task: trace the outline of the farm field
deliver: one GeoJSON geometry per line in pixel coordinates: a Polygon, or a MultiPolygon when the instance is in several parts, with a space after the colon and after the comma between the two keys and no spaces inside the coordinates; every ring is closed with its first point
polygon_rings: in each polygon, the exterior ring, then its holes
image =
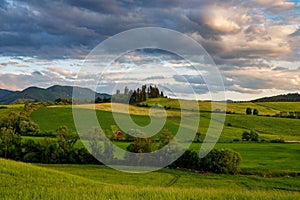
{"type": "MultiPolygon", "coordinates": [[[[300,175],[300,143],[238,142],[233,142],[234,139],[241,139],[242,132],[254,129],[259,135],[259,139],[268,141],[274,139],[295,140],[300,141],[300,126],[299,119],[246,115],[244,113],[247,107],[257,108],[260,112],[271,115],[299,108],[299,103],[262,103],[259,108],[256,103],[245,102],[226,104],[235,114],[227,114],[221,136],[215,148],[219,149],[228,148],[240,153],[242,158],[240,175],[201,174],[180,170],[164,169],[154,172],[143,174],[130,174],[117,171],[101,165],[47,164],[30,164],[0,159],[0,179],[5,181],[0,184],[0,199],[114,199],[238,199],[300,199],[300,175]]],[[[40,126],[41,132],[53,132],[60,126],[66,126],[73,131],[76,131],[72,113],[72,106],[58,106],[42,107],[31,113],[30,118],[40,126]]],[[[170,106],[174,109],[167,110],[167,120],[164,128],[169,130],[173,134],[177,132],[180,122],[180,113],[176,106],[176,100],[169,99],[151,100],[147,102],[150,106],[156,104],[170,106]]],[[[109,104],[96,104],[96,114],[104,131],[112,132],[111,125],[116,125],[109,104]]],[[[210,108],[210,102],[200,102],[200,121],[198,130],[201,134],[201,140],[203,140],[208,129],[211,113],[207,112],[210,108]]],[[[131,117],[135,123],[144,126],[150,123],[149,108],[130,106],[131,117]]],[[[10,111],[21,111],[24,105],[12,105],[5,109],[0,110],[0,118],[8,115],[10,111]]],[[[80,105],[83,115],[87,115],[93,112],[91,105],[80,105]]],[[[30,139],[37,141],[44,140],[45,137],[23,136],[24,141],[30,139]]],[[[131,143],[117,140],[116,145],[124,149],[131,143]]],[[[190,149],[198,152],[202,143],[192,143],[190,149]]],[[[81,141],[77,141],[75,147],[80,148],[84,146],[81,141]]],[[[186,109],[185,113],[192,117],[195,113],[186,109]]],[[[185,128],[189,129],[188,124],[185,128]]]]}
{"type": "MultiPolygon", "coordinates": [[[[246,174],[264,176],[270,176],[295,175],[300,176],[300,168],[299,164],[300,156],[300,143],[294,143],[289,144],[285,143],[283,144],[265,143],[217,143],[215,148],[220,149],[231,149],[235,151],[240,153],[242,157],[241,168],[241,173],[246,174]]],[[[199,152],[202,143],[192,143],[189,149],[199,152]]],[[[116,145],[124,149],[131,143],[128,142],[115,142],[116,145]]],[[[79,142],[77,147],[83,147],[83,143],[79,142]]],[[[120,160],[124,157],[119,157],[120,160]]]]}
{"type": "MultiPolygon", "coordinates": [[[[227,111],[233,112],[237,114],[245,114],[246,107],[254,108],[258,109],[260,115],[273,115],[278,114],[281,112],[300,112],[300,102],[227,102],[226,105],[227,111]]],[[[141,104],[148,104],[148,106],[152,106],[156,104],[169,107],[172,109],[180,109],[180,105],[178,100],[174,99],[164,98],[153,98],[146,101],[141,104]]],[[[148,115],[149,108],[138,107],[129,105],[129,109],[131,114],[140,115],[148,115]]],[[[199,101],[199,110],[204,112],[211,111],[211,106],[212,102],[206,101],[199,101]]],[[[106,111],[111,111],[111,103],[102,103],[100,104],[96,104],[95,107],[96,109],[106,111]]],[[[191,110],[194,108],[190,105],[188,100],[181,100],[186,108],[191,110]]],[[[213,102],[216,108],[223,110],[224,103],[220,102],[213,102]]],[[[88,104],[84,105],[79,105],[76,107],[89,108],[93,108],[95,104],[88,104]]],[[[168,110],[169,114],[178,115],[178,112],[172,112],[172,110],[168,110]]],[[[67,107],[72,107],[70,106],[64,106],[67,107]]]]}
{"type": "MultiPolygon", "coordinates": [[[[245,111],[247,107],[249,107],[253,109],[255,108],[259,110],[259,114],[264,115],[273,115],[277,114],[281,112],[291,112],[300,111],[300,103],[298,102],[228,102],[227,104],[226,102],[227,111],[236,112],[234,113],[241,114],[245,114],[245,111]]],[[[149,99],[145,102],[143,103],[151,105],[159,104],[163,106],[169,106],[172,108],[180,108],[180,106],[178,100],[174,99],[162,98],[156,98],[152,99],[149,99]]],[[[211,102],[207,101],[199,101],[199,107],[200,111],[210,111],[211,109],[211,102]]],[[[223,107],[224,103],[218,102],[213,102],[216,108],[223,110],[223,107]]],[[[184,102],[189,102],[186,100],[181,100],[184,102]]]]}
{"type": "Polygon", "coordinates": [[[0,109],[0,118],[7,116],[10,112],[16,111],[17,112],[22,111],[22,110],[24,106],[23,104],[15,104],[11,105],[0,105],[4,108],[0,109]]]}
{"type": "MultiPolygon", "coordinates": [[[[282,118],[247,115],[227,114],[222,133],[219,142],[232,142],[233,139],[240,138],[243,131],[247,131],[254,129],[260,135],[260,139],[269,139],[300,140],[300,124],[298,119],[282,118]]],[[[31,118],[40,125],[41,131],[53,131],[60,126],[64,125],[68,126],[71,130],[75,131],[75,127],[72,114],[72,110],[70,106],[61,106],[59,107],[54,107],[42,108],[31,114],[31,118]]],[[[97,116],[104,131],[111,130],[111,125],[115,125],[112,113],[108,111],[96,110],[97,116]]],[[[164,127],[173,133],[176,133],[180,123],[180,117],[176,116],[169,116],[164,127]]],[[[202,138],[204,137],[209,125],[210,119],[210,113],[201,113],[200,115],[199,132],[202,133],[202,138]]],[[[150,117],[143,115],[131,115],[132,119],[138,124],[144,126],[150,122],[150,117]]],[[[82,109],[84,113],[88,114],[93,112],[92,110],[88,111],[90,109],[82,109]]],[[[141,108],[143,113],[145,108],[141,108]]],[[[122,130],[126,132],[128,130],[122,130]]]]}
{"type": "Polygon", "coordinates": [[[300,184],[299,177],[264,178],[255,176],[241,176],[219,175],[209,174],[203,175],[191,172],[165,169],[155,172],[144,174],[129,174],[116,171],[104,166],[94,165],[36,165],[0,159],[1,164],[0,171],[0,177],[2,181],[0,186],[0,198],[3,199],[142,199],[228,199],[300,199],[300,194],[299,190],[300,184]]]}
{"type": "MultiPolygon", "coordinates": [[[[241,139],[242,132],[254,128],[260,136],[260,139],[266,139],[266,140],[282,138],[286,140],[300,140],[300,136],[298,130],[300,130],[300,124],[298,119],[280,118],[257,116],[237,115],[231,114],[226,116],[226,122],[222,134],[216,147],[219,148],[230,148],[240,153],[243,159],[241,166],[242,173],[247,174],[258,174],[262,175],[269,174],[288,174],[295,171],[300,171],[299,164],[300,156],[299,158],[300,143],[289,144],[289,143],[280,144],[266,143],[246,143],[244,142],[232,143],[233,139],[237,138],[241,139]],[[230,122],[231,126],[226,125],[230,122]]],[[[58,127],[62,125],[66,125],[70,128],[75,131],[75,127],[72,118],[72,112],[71,107],[66,106],[42,108],[32,113],[31,118],[38,123],[43,131],[53,131],[58,127]],[[45,114],[48,118],[44,118],[45,114]]],[[[97,110],[97,116],[106,122],[103,124],[104,130],[110,130],[110,125],[115,123],[110,112],[107,111],[97,110]]],[[[177,130],[180,118],[174,117],[175,116],[168,118],[165,128],[175,133],[177,130]]],[[[209,113],[201,113],[201,119],[199,130],[202,133],[206,133],[210,117],[209,113]]],[[[133,120],[139,124],[144,125],[149,123],[149,117],[141,115],[132,115],[133,120]]],[[[116,145],[124,149],[131,143],[126,142],[116,142],[116,145]]],[[[190,148],[196,151],[199,151],[201,143],[193,143],[190,148]]],[[[81,141],[77,141],[76,147],[83,147],[81,141]]],[[[204,138],[205,134],[200,137],[204,138]]],[[[139,108],[135,108],[137,112],[139,108]]]]}

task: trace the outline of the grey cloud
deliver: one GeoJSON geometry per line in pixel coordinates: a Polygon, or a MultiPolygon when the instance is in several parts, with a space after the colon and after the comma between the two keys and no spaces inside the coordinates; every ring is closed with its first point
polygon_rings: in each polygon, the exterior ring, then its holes
{"type": "Polygon", "coordinates": [[[117,1],[113,0],[107,1],[89,0],[67,0],[67,1],[70,5],[78,7],[87,9],[89,10],[98,12],[116,14],[125,13],[125,10],[121,8],[123,7],[121,6],[126,6],[126,4],[121,1],[117,1]]]}
{"type": "Polygon", "coordinates": [[[144,78],[143,81],[150,80],[160,79],[164,79],[164,77],[162,76],[149,76],[151,77],[144,78]]]}
{"type": "Polygon", "coordinates": [[[31,75],[38,76],[44,75],[42,73],[38,71],[35,71],[31,73],[31,75]]]}
{"type": "MultiPolygon", "coordinates": [[[[0,13],[1,30],[0,39],[1,53],[6,55],[11,54],[36,55],[45,58],[59,58],[75,57],[79,55],[86,55],[94,46],[108,37],[128,29],[146,26],[160,26],[177,30],[185,33],[196,32],[202,35],[204,40],[200,41],[211,54],[222,54],[221,57],[226,59],[238,56],[244,56],[251,55],[252,51],[240,51],[240,55],[236,52],[229,51],[228,55],[221,52],[226,51],[226,49],[222,44],[221,36],[224,34],[235,34],[240,31],[242,27],[247,26],[251,23],[259,23],[260,18],[255,15],[251,15],[251,21],[247,25],[243,17],[247,15],[256,4],[252,5],[243,1],[238,0],[230,1],[198,1],[194,0],[186,1],[181,0],[169,1],[147,1],[143,2],[130,0],[116,1],[77,0],[57,1],[44,1],[31,0],[27,1],[15,1],[13,8],[3,1],[0,13]],[[223,28],[207,22],[216,6],[224,10],[224,14],[231,14],[224,18],[223,28]],[[234,6],[239,9],[232,10],[234,6]],[[217,40],[219,43],[212,42],[217,40]]],[[[253,33],[255,35],[248,38],[253,38],[259,32],[258,27],[249,27],[248,34],[253,33]]],[[[262,50],[256,52],[263,54],[269,53],[266,51],[262,50]]]]}
{"type": "MultiPolygon", "coordinates": [[[[24,56],[47,59],[84,58],[95,45],[114,34],[133,28],[149,26],[157,26],[174,29],[187,34],[202,44],[227,77],[233,80],[225,82],[226,86],[232,90],[251,93],[257,91],[261,88],[269,88],[278,87],[286,90],[293,83],[287,79],[289,71],[271,65],[267,62],[272,59],[277,60],[300,60],[296,55],[299,44],[300,30],[289,29],[300,22],[295,10],[297,6],[292,3],[281,0],[270,1],[257,0],[252,2],[240,0],[213,1],[183,0],[168,1],[164,0],[145,1],[131,0],[113,1],[79,0],[53,1],[40,0],[14,1],[9,2],[1,0],[0,5],[0,54],[11,56],[24,56]],[[274,73],[279,71],[284,72],[284,84],[278,85],[279,79],[259,74],[255,77],[250,74],[229,74],[244,68],[270,69],[274,73]]],[[[51,82],[64,82],[68,83],[75,82],[73,74],[54,73],[47,69],[40,71],[45,80],[51,82]]],[[[142,64],[153,61],[153,57],[161,55],[161,59],[179,59],[160,50],[141,50],[135,55],[151,54],[152,57],[146,57],[141,61],[136,61],[136,64],[142,64]]],[[[39,74],[34,73],[30,75],[8,76],[13,85],[20,87],[23,85],[13,81],[24,81],[24,85],[40,83],[28,79],[39,74]]],[[[186,76],[185,79],[194,84],[199,84],[200,89],[203,82],[199,77],[186,76]]],[[[40,64],[27,58],[26,63],[34,63],[41,66],[50,66],[45,62],[40,64]]],[[[182,76],[173,78],[180,83],[185,81],[182,76]]],[[[91,75],[86,75],[87,83],[95,78],[91,75]]],[[[5,76],[1,74],[1,81],[5,76]]],[[[43,80],[37,79],[44,84],[43,80]]]]}
{"type": "Polygon", "coordinates": [[[272,70],[277,71],[283,71],[288,70],[288,69],[284,67],[278,67],[280,66],[273,68],[272,69],[272,70]]]}
{"type": "Polygon", "coordinates": [[[291,10],[297,8],[297,7],[294,2],[290,1],[282,0],[255,0],[250,3],[259,6],[263,6],[265,11],[265,12],[269,12],[277,14],[291,10]]]}
{"type": "Polygon", "coordinates": [[[205,82],[201,76],[191,75],[175,75],[172,77],[176,80],[174,81],[181,82],[192,84],[205,84],[205,82]]]}
{"type": "Polygon", "coordinates": [[[17,90],[24,89],[27,87],[32,86],[39,86],[44,87],[52,85],[50,84],[52,83],[50,78],[46,76],[36,76],[35,74],[31,75],[23,74],[19,75],[13,74],[0,74],[0,88],[4,88],[17,90]]]}
{"type": "Polygon", "coordinates": [[[257,92],[261,92],[262,90],[275,89],[290,91],[299,91],[299,73],[295,73],[297,70],[290,70],[286,69],[284,70],[280,70],[279,74],[277,70],[270,69],[266,70],[267,69],[258,69],[254,70],[250,68],[243,70],[229,71],[223,72],[227,78],[225,80],[225,85],[229,90],[240,91],[246,93],[253,93],[257,92]]]}
{"type": "Polygon", "coordinates": [[[168,96],[175,97],[175,95],[179,95],[179,98],[185,98],[185,95],[201,94],[205,94],[209,92],[208,87],[207,89],[206,85],[194,84],[190,85],[186,85],[175,83],[171,83],[173,84],[165,84],[163,90],[165,95],[166,94],[168,96]]]}

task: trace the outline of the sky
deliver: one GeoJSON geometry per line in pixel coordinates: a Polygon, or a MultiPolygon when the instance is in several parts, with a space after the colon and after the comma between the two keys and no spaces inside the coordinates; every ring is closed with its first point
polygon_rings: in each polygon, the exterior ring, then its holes
{"type": "MultiPolygon", "coordinates": [[[[109,1],[95,0],[64,0],[56,1],[34,0],[16,1],[0,0],[0,89],[21,90],[31,86],[36,86],[46,88],[56,84],[65,85],[71,85],[87,80],[78,80],[78,74],[91,50],[104,41],[124,31],[137,28],[150,27],[160,27],[174,30],[186,35],[201,44],[211,57],[218,68],[223,78],[227,99],[240,100],[248,100],[266,96],[289,93],[300,92],[300,16],[299,1],[271,0],[220,0],[216,1],[188,0],[154,0],[150,1],[132,0],[109,1]]],[[[200,99],[210,99],[210,94],[202,79],[194,74],[190,63],[176,55],[167,52],[155,50],[136,50],[125,54],[111,63],[110,69],[101,74],[105,79],[106,87],[98,87],[99,92],[110,92],[116,89],[116,85],[133,85],[145,82],[154,84],[159,80],[164,80],[162,87],[172,87],[184,93],[185,89],[182,77],[189,82],[198,94],[200,99]],[[134,67],[140,72],[128,77],[123,70],[134,67]],[[171,73],[168,69],[175,68],[180,70],[180,75],[171,73]],[[147,69],[144,76],[139,76],[147,69]]],[[[97,74],[86,74],[91,80],[97,80],[97,74]]]]}

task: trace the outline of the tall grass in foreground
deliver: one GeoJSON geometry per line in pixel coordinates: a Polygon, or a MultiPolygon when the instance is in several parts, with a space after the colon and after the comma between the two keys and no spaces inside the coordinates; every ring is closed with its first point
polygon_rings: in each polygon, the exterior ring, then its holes
{"type": "Polygon", "coordinates": [[[131,186],[108,186],[100,187],[95,186],[87,188],[88,187],[58,188],[33,188],[33,189],[17,191],[5,199],[60,199],[58,200],[67,199],[77,200],[86,199],[117,199],[124,200],[122,199],[130,200],[134,199],[153,200],[168,200],[201,199],[221,199],[219,200],[228,199],[261,199],[265,200],[272,199],[299,199],[300,197],[299,193],[295,193],[278,191],[271,192],[259,191],[248,191],[244,190],[238,191],[230,191],[230,189],[190,189],[168,188],[139,188],[131,186]]]}
{"type": "MultiPolygon", "coordinates": [[[[155,200],[178,199],[300,199],[300,193],[296,191],[285,191],[280,189],[266,190],[253,190],[245,188],[223,186],[223,188],[201,187],[185,187],[167,186],[163,187],[126,185],[117,184],[110,184],[104,183],[100,180],[93,180],[83,177],[43,167],[39,167],[28,164],[0,159],[0,176],[1,180],[0,187],[0,199],[82,199],[151,199],[155,200]]],[[[196,173],[195,176],[201,176],[196,173]]]]}

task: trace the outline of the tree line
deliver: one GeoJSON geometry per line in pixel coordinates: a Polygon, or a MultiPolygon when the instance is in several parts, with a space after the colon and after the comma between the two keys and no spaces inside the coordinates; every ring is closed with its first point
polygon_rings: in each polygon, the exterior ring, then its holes
{"type": "MultiPolygon", "coordinates": [[[[21,116],[17,117],[12,113],[7,120],[13,123],[5,125],[1,122],[0,137],[0,157],[27,162],[36,163],[56,164],[60,163],[81,164],[103,164],[96,159],[100,155],[102,159],[108,160],[112,163],[120,165],[129,163],[114,157],[114,147],[110,141],[118,140],[114,133],[106,134],[96,128],[92,128],[82,136],[82,139],[88,143],[89,151],[83,147],[76,147],[76,144],[79,139],[77,133],[71,131],[65,126],[58,127],[55,133],[55,138],[46,137],[42,140],[22,139],[21,135],[26,135],[25,129],[20,129],[18,123],[21,116]]],[[[239,154],[230,150],[219,150],[215,149],[204,158],[200,159],[196,152],[188,150],[178,159],[167,167],[172,168],[182,168],[205,172],[224,173],[235,174],[239,172],[239,166],[241,158],[239,154]]],[[[158,140],[151,138],[135,137],[127,138],[131,142],[127,148],[127,152],[142,153],[152,152],[168,145],[163,154],[161,154],[160,160],[171,159],[173,154],[181,148],[179,144],[173,141],[173,135],[165,129],[161,134],[158,140]]],[[[131,155],[126,152],[125,159],[136,163],[136,161],[143,163],[150,166],[157,162],[156,157],[147,156],[140,154],[131,155]]],[[[144,134],[136,130],[132,130],[138,135],[144,134]]]]}
{"type": "Polygon", "coordinates": [[[147,85],[143,85],[141,86],[143,87],[132,90],[128,90],[130,89],[126,86],[124,90],[124,93],[121,93],[119,89],[118,91],[117,89],[116,94],[115,93],[112,97],[112,101],[115,102],[125,103],[136,104],[143,102],[147,100],[147,98],[152,98],[165,97],[163,91],[159,91],[159,89],[154,85],[150,85],[148,88],[147,85]]]}
{"type": "MultiPolygon", "coordinates": [[[[146,156],[141,153],[146,153],[153,152],[166,146],[163,153],[159,155],[159,161],[163,161],[167,159],[171,159],[181,147],[172,134],[167,129],[163,130],[158,139],[143,137],[146,134],[132,129],[127,131],[127,134],[122,135],[119,139],[115,132],[119,130],[117,126],[112,126],[112,130],[105,133],[97,128],[92,128],[80,137],[88,144],[88,151],[85,147],[75,146],[78,142],[79,138],[78,134],[70,130],[65,126],[58,127],[55,132],[41,140],[35,140],[23,138],[23,136],[34,135],[38,135],[39,131],[39,126],[28,118],[30,113],[39,108],[40,104],[27,104],[22,112],[12,112],[6,117],[0,119],[0,157],[10,159],[34,163],[58,164],[59,163],[82,164],[103,164],[96,159],[100,157],[113,163],[118,165],[129,164],[123,160],[114,157],[114,147],[111,142],[118,140],[126,140],[130,142],[127,148],[128,152],[140,153],[134,154],[125,153],[125,159],[136,163],[140,162],[150,166],[157,164],[158,162],[155,157],[146,156]],[[131,136],[136,135],[136,137],[131,136]]],[[[239,166],[241,159],[240,155],[236,152],[224,149],[214,149],[204,158],[200,159],[196,152],[188,150],[181,157],[167,167],[174,168],[182,168],[205,172],[224,173],[235,174],[239,172],[239,166]]],[[[194,139],[199,141],[202,134],[198,133],[194,139]]]]}

